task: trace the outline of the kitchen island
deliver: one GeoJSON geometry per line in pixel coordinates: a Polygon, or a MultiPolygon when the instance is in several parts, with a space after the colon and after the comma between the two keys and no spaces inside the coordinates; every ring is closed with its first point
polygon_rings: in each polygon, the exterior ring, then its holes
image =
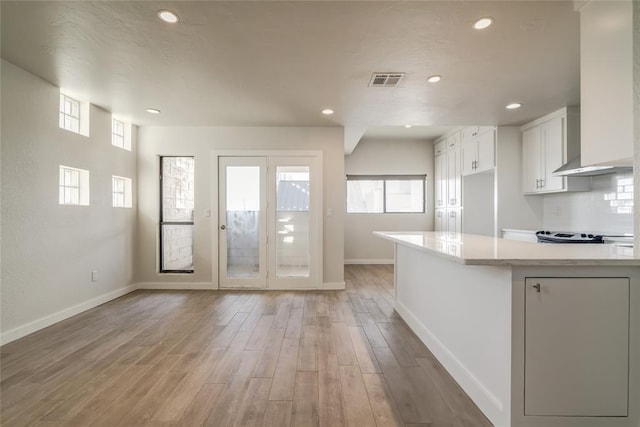
{"type": "Polygon", "coordinates": [[[640,260],[634,256],[633,249],[611,245],[580,244],[546,245],[475,235],[432,232],[373,232],[378,236],[392,241],[395,246],[395,309],[495,426],[599,426],[639,426],[640,420],[640,260]]]}

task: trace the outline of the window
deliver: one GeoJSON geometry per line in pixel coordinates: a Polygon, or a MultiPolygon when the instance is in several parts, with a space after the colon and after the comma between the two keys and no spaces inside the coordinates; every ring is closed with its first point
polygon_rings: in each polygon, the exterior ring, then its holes
{"type": "Polygon", "coordinates": [[[131,151],[131,124],[117,119],[112,117],[112,145],[126,150],[131,151]]]}
{"type": "Polygon", "coordinates": [[[160,174],[161,199],[160,208],[160,271],[164,273],[193,273],[194,269],[193,262],[194,195],[194,157],[160,157],[160,174]]]}
{"type": "Polygon", "coordinates": [[[89,137],[89,102],[81,102],[65,94],[60,93],[59,118],[59,127],[66,130],[89,137]]]}
{"type": "Polygon", "coordinates": [[[76,205],[89,206],[89,171],[80,169],[73,168],[61,165],[59,168],[59,204],[64,205],[76,205]]]}
{"type": "Polygon", "coordinates": [[[113,203],[113,207],[119,207],[132,208],[132,182],[130,178],[116,176],[112,176],[112,187],[113,203]]]}
{"type": "Polygon", "coordinates": [[[60,94],[60,104],[59,127],[76,133],[80,133],[80,102],[63,94],[60,94]]]}
{"type": "Polygon", "coordinates": [[[374,176],[362,176],[348,175],[347,180],[347,213],[425,213],[425,175],[374,176]]]}

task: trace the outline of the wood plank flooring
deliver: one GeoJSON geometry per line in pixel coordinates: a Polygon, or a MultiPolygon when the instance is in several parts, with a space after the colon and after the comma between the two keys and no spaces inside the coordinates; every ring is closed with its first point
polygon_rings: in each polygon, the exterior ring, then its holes
{"type": "Polygon", "coordinates": [[[490,426],[489,422],[393,310],[393,266],[345,266],[346,291],[278,291],[137,291],[1,347],[0,352],[0,424],[8,426],[202,426],[423,426],[490,426]]]}

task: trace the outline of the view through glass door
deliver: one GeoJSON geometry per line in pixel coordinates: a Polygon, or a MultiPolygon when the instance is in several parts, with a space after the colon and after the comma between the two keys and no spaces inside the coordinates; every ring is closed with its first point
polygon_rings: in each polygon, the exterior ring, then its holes
{"type": "Polygon", "coordinates": [[[318,286],[319,222],[319,203],[316,165],[317,159],[312,156],[272,156],[268,157],[219,157],[219,164],[219,264],[220,286],[224,288],[244,287],[297,288],[318,286]]]}
{"type": "Polygon", "coordinates": [[[258,157],[220,157],[219,162],[219,223],[220,285],[224,287],[266,287],[266,279],[266,159],[258,157]]]}

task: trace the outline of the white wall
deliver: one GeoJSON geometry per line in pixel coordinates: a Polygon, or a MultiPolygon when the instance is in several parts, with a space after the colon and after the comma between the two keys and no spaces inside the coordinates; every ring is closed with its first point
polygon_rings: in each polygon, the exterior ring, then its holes
{"type": "Polygon", "coordinates": [[[580,192],[544,195],[544,207],[543,228],[556,231],[590,231],[606,233],[633,233],[633,173],[629,172],[592,177],[592,190],[588,192],[580,192]]]}
{"type": "Polygon", "coordinates": [[[94,106],[91,107],[90,138],[87,138],[58,128],[59,89],[10,63],[2,61],[2,109],[1,150],[2,246],[1,323],[2,341],[7,342],[81,311],[130,291],[133,278],[134,233],[136,208],[112,208],[112,175],[136,178],[135,153],[111,146],[111,114],[94,106]],[[63,206],[58,204],[59,164],[90,170],[90,206],[63,206]],[[98,270],[98,282],[91,282],[91,270],[98,270]]]}
{"type": "Polygon", "coordinates": [[[499,126],[497,130],[496,159],[496,182],[497,194],[496,209],[497,213],[496,222],[497,237],[501,237],[503,229],[539,229],[543,222],[542,196],[524,196],[522,189],[522,134],[519,127],[505,126],[499,126]]]}
{"type": "MultiPolygon", "coordinates": [[[[360,142],[351,155],[345,157],[345,174],[363,175],[390,174],[427,174],[426,201],[426,214],[347,214],[345,221],[345,263],[366,262],[393,262],[393,243],[372,235],[372,231],[411,231],[420,230],[429,231],[433,230],[433,193],[434,189],[433,158],[433,141],[421,140],[389,140],[365,139],[360,142]]],[[[344,177],[342,185],[345,186],[344,177]]]]}
{"type": "Polygon", "coordinates": [[[217,172],[217,165],[212,165],[212,150],[321,150],[323,155],[323,202],[324,214],[330,208],[334,214],[330,217],[324,215],[323,280],[325,284],[344,284],[343,266],[345,193],[344,178],[344,145],[342,128],[216,127],[144,127],[139,129],[138,160],[138,225],[137,278],[144,286],[163,287],[217,288],[218,277],[212,277],[213,262],[217,266],[217,240],[212,239],[212,226],[217,227],[218,212],[212,211],[210,217],[205,217],[204,211],[212,208],[212,180],[217,172]],[[194,274],[171,275],[158,273],[158,210],[159,204],[158,175],[159,155],[195,156],[195,179],[194,274]]]}

